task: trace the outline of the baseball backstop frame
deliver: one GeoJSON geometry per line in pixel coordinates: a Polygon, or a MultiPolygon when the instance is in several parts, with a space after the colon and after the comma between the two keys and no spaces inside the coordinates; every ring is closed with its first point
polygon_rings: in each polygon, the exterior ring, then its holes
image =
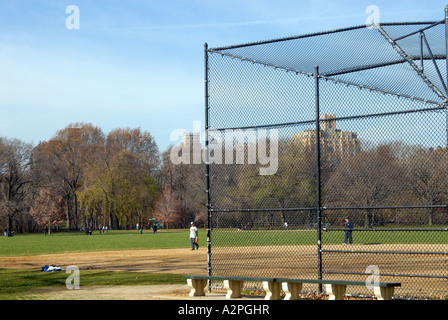
{"type": "MultiPolygon", "coordinates": [[[[402,282],[403,286],[396,293],[397,298],[428,299],[446,299],[448,286],[448,188],[447,140],[448,6],[443,21],[384,23],[371,26],[359,26],[311,34],[211,49],[205,43],[205,135],[206,153],[205,166],[207,227],[208,275],[232,275],[361,280],[374,273],[382,279],[402,282]],[[343,244],[345,230],[341,224],[348,215],[353,222],[353,244],[343,244]],[[271,173],[261,175],[259,169],[267,167],[266,157],[276,152],[278,164],[271,173]],[[255,147],[264,138],[264,149],[255,147]]],[[[307,290],[321,293],[323,288],[316,285],[307,290]]],[[[370,295],[361,291],[349,293],[356,295],[370,295]]]]}

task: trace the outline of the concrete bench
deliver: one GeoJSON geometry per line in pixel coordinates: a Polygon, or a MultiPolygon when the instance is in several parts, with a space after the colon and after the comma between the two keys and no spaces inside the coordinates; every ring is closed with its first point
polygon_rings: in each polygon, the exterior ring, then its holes
{"type": "MultiPolygon", "coordinates": [[[[366,282],[362,281],[327,280],[315,279],[301,279],[279,278],[251,277],[205,276],[183,276],[190,288],[189,296],[193,297],[198,296],[205,296],[205,288],[209,280],[222,281],[226,290],[226,299],[242,298],[241,290],[242,291],[244,282],[263,282],[263,288],[266,292],[265,300],[281,300],[281,291],[283,290],[285,294],[285,300],[299,300],[303,283],[322,284],[326,286],[326,290],[329,295],[329,300],[342,300],[346,291],[346,286],[366,286],[366,282]]],[[[401,286],[401,283],[385,282],[378,282],[373,285],[374,293],[378,300],[392,300],[395,287],[401,286]]]]}
{"type": "Polygon", "coordinates": [[[265,290],[267,294],[265,299],[270,300],[278,285],[274,278],[256,277],[237,277],[215,276],[183,276],[184,279],[187,279],[187,283],[190,287],[190,291],[189,296],[205,296],[205,289],[208,280],[223,281],[224,287],[227,290],[226,295],[226,299],[238,298],[242,297],[241,291],[242,291],[244,282],[262,282],[265,290]]]}
{"type": "MultiPolygon", "coordinates": [[[[276,278],[276,282],[282,283],[282,288],[285,293],[285,300],[296,300],[300,299],[299,295],[302,290],[303,283],[312,283],[325,285],[326,291],[329,296],[329,300],[343,300],[347,286],[366,286],[366,281],[355,281],[333,280],[309,279],[298,279],[280,278],[276,278]]],[[[389,282],[379,282],[371,285],[374,290],[374,294],[377,300],[392,300],[395,287],[401,286],[401,283],[389,282]]]]}

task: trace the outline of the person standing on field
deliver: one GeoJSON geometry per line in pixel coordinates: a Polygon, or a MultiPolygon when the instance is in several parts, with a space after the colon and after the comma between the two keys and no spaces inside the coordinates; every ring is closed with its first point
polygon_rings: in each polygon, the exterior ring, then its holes
{"type": "Polygon", "coordinates": [[[353,243],[352,234],[353,224],[350,220],[348,216],[345,220],[344,227],[345,232],[344,245],[348,244],[347,243],[348,241],[351,245],[353,243]]]}
{"type": "Polygon", "coordinates": [[[190,225],[190,240],[192,248],[192,250],[195,250],[195,245],[197,251],[199,247],[198,242],[198,232],[197,228],[194,224],[194,222],[191,222],[190,225]]]}

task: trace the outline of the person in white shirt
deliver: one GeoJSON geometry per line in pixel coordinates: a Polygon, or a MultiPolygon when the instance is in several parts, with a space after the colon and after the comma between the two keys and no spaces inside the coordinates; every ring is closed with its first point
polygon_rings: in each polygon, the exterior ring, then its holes
{"type": "Polygon", "coordinates": [[[198,242],[198,232],[197,228],[194,224],[194,222],[191,222],[190,225],[190,240],[192,248],[192,250],[195,250],[195,245],[197,251],[199,247],[198,242]]]}

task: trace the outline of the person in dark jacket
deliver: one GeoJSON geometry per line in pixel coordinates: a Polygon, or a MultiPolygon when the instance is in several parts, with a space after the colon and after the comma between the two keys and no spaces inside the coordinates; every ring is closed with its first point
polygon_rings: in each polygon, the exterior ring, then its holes
{"type": "Polygon", "coordinates": [[[353,223],[350,220],[348,216],[345,220],[344,227],[345,232],[344,245],[348,244],[347,243],[348,241],[351,245],[353,243],[352,232],[353,227],[353,223]]]}
{"type": "Polygon", "coordinates": [[[154,223],[153,228],[153,234],[156,234],[158,227],[156,223],[154,223]]]}

